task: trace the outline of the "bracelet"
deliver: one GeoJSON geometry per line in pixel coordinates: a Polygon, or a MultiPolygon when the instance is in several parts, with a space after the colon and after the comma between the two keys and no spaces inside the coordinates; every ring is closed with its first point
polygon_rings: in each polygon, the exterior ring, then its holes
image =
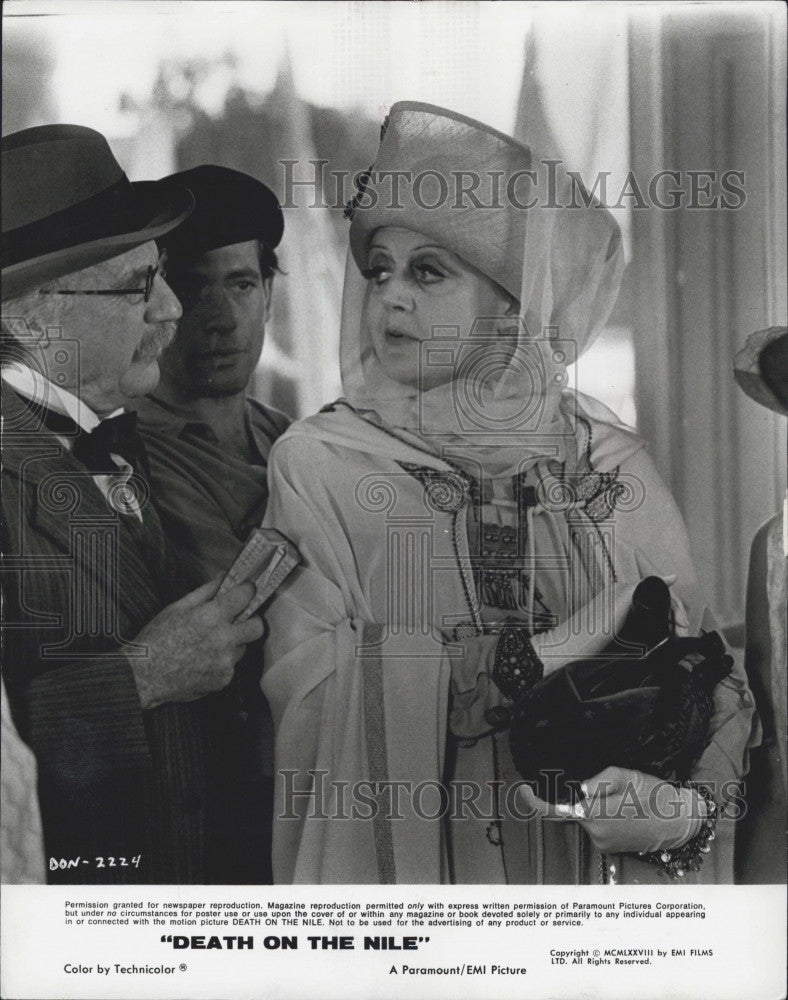
{"type": "Polygon", "coordinates": [[[447,633],[452,641],[459,643],[481,636],[500,635],[508,628],[519,624],[518,620],[510,615],[495,621],[484,621],[477,624],[471,621],[462,621],[447,633]]]}
{"type": "Polygon", "coordinates": [[[543,664],[535,652],[526,628],[509,626],[503,629],[497,644],[492,672],[492,678],[499,690],[516,704],[528,693],[535,683],[542,679],[544,672],[543,664]]]}
{"type": "Polygon", "coordinates": [[[677,848],[649,853],[641,855],[646,860],[657,865],[659,873],[671,879],[683,878],[688,871],[699,871],[705,856],[711,850],[710,843],[716,838],[715,829],[718,816],[718,808],[712,797],[711,791],[705,786],[691,781],[683,781],[678,786],[696,790],[704,803],[707,813],[700,830],[693,838],[677,848]]]}

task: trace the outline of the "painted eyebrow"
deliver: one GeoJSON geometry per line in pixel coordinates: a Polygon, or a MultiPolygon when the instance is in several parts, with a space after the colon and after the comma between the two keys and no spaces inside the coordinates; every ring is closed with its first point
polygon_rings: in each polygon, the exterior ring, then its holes
{"type": "MultiPolygon", "coordinates": [[[[445,248],[435,244],[428,244],[415,247],[408,253],[414,253],[423,250],[431,249],[448,252],[445,248]]],[[[372,243],[368,249],[371,250],[376,249],[391,253],[391,250],[383,245],[372,243]]]]}

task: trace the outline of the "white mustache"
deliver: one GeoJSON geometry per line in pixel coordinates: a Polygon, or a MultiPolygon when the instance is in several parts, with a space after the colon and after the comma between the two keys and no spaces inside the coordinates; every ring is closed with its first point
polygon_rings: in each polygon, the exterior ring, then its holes
{"type": "Polygon", "coordinates": [[[177,323],[162,323],[155,330],[143,338],[134,354],[134,361],[149,361],[158,359],[162,352],[171,342],[175,335],[177,323]]]}

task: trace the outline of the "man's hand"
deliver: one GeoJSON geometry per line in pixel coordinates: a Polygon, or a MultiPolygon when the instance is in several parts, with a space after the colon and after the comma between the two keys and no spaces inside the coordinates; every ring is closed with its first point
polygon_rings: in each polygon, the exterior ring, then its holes
{"type": "Polygon", "coordinates": [[[243,654],[245,645],[263,635],[263,622],[255,614],[244,622],[233,624],[234,618],[247,607],[253,595],[253,584],[245,583],[235,586],[220,597],[215,597],[221,581],[217,579],[188,594],[159,613],[135,638],[134,642],[146,647],[145,655],[128,657],[139,693],[142,708],[149,709],[166,702],[189,702],[222,689],[232,680],[234,666],[243,654]]]}

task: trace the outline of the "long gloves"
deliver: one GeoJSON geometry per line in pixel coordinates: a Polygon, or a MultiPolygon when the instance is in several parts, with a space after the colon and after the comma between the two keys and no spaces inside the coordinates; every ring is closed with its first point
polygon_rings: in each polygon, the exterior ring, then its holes
{"type": "Polygon", "coordinates": [[[660,779],[642,772],[610,766],[583,783],[584,799],[576,805],[551,805],[536,797],[530,788],[524,785],[519,788],[520,806],[529,814],[552,819],[577,822],[583,827],[598,850],[604,853],[648,853],[676,848],[695,837],[707,815],[707,809],[700,794],[693,789],[676,787],[660,779]]]}

